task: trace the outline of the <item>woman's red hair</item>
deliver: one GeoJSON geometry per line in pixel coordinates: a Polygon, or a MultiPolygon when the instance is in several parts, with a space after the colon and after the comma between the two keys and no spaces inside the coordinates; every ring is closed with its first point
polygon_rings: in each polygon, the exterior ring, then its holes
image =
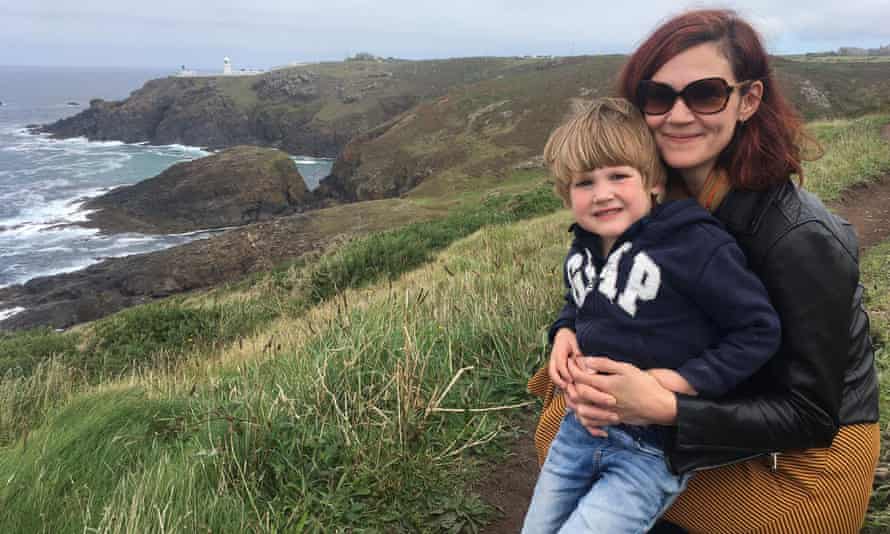
{"type": "Polygon", "coordinates": [[[734,12],[729,10],[694,10],[675,17],[658,27],[646,41],[642,43],[630,58],[621,72],[618,89],[620,95],[637,103],[637,88],[640,81],[650,79],[665,63],[678,54],[699,44],[715,43],[729,62],[737,82],[749,80],[761,80],[764,88],[759,110],[744,123],[737,125],[733,139],[720,156],[717,164],[727,170],[732,187],[750,190],[762,190],[788,179],[791,174],[797,174],[802,182],[801,154],[802,126],[800,117],[779,90],[769,64],[768,58],[757,32],[734,12]]]}

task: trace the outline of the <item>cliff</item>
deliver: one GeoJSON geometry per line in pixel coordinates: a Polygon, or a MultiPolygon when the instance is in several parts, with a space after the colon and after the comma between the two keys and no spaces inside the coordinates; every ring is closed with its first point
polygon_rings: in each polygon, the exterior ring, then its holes
{"type": "Polygon", "coordinates": [[[130,186],[121,187],[88,202],[84,207],[96,211],[90,215],[88,225],[110,232],[178,233],[204,229],[243,225],[303,210],[310,196],[305,183],[289,156],[280,150],[248,146],[238,146],[198,160],[175,164],[159,175],[130,186]]]}
{"type": "Polygon", "coordinates": [[[151,81],[122,101],[92,100],[89,108],[74,116],[39,128],[58,137],[84,136],[92,140],[116,140],[157,144],[180,144],[216,148],[247,144],[277,147],[290,153],[334,157],[350,139],[388,120],[425,99],[443,94],[451,87],[497,76],[533,65],[538,60],[510,58],[467,58],[451,60],[412,61],[356,61],[321,63],[277,70],[255,76],[171,77],[151,81]]]}

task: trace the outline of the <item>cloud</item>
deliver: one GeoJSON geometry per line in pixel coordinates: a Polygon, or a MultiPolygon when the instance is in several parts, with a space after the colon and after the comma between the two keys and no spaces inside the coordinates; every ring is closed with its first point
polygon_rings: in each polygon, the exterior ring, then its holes
{"type": "MultiPolygon", "coordinates": [[[[214,54],[205,61],[215,64],[218,56],[229,54],[251,64],[298,59],[335,59],[359,50],[410,58],[476,55],[559,54],[630,52],[658,23],[686,8],[716,6],[711,2],[689,2],[680,6],[670,0],[653,0],[645,2],[597,2],[586,0],[451,0],[447,2],[426,2],[414,0],[257,0],[179,1],[80,0],[76,3],[60,0],[0,0],[0,16],[5,30],[0,35],[0,63],[41,63],[52,61],[42,51],[57,49],[75,50],[88,64],[100,64],[103,58],[127,50],[132,62],[148,65],[180,64],[184,55],[194,58],[194,51],[214,54]]],[[[890,43],[890,13],[885,0],[817,1],[730,0],[717,6],[735,8],[761,31],[770,50],[781,53],[816,50],[827,45],[874,46],[890,43]]]]}

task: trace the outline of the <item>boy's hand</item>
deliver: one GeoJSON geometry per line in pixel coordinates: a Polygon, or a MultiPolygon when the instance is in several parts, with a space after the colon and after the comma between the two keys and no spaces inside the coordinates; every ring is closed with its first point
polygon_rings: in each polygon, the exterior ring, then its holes
{"type": "Polygon", "coordinates": [[[657,368],[646,371],[655,378],[664,388],[676,393],[697,396],[698,392],[691,386],[687,380],[674,370],[661,368],[657,368]]]}
{"type": "Polygon", "coordinates": [[[564,390],[567,388],[568,384],[572,382],[571,376],[568,370],[568,359],[573,356],[581,356],[575,332],[567,328],[561,328],[557,333],[555,337],[548,367],[548,372],[551,379],[555,385],[564,390]]]}

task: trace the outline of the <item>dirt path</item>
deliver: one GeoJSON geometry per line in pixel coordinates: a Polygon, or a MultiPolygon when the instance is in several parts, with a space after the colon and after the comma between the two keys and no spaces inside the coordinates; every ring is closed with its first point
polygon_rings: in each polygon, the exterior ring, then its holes
{"type": "MultiPolygon", "coordinates": [[[[890,238],[890,175],[886,175],[873,183],[854,186],[844,192],[839,201],[830,205],[835,212],[853,224],[859,237],[860,251],[890,238]]],[[[882,136],[890,142],[890,123],[882,128],[882,136]]]]}
{"type": "MultiPolygon", "coordinates": [[[[506,461],[496,466],[476,489],[488,503],[496,507],[502,513],[501,517],[486,527],[483,532],[487,534],[514,534],[520,531],[525,512],[530,501],[538,470],[536,454],[532,440],[536,415],[527,412],[522,415],[521,432],[516,438],[516,443],[506,461]]],[[[856,229],[860,242],[860,251],[890,238],[890,173],[871,183],[855,186],[845,191],[839,200],[828,205],[832,210],[852,223],[856,229]]],[[[890,141],[890,124],[881,130],[884,137],[890,141]]]]}

